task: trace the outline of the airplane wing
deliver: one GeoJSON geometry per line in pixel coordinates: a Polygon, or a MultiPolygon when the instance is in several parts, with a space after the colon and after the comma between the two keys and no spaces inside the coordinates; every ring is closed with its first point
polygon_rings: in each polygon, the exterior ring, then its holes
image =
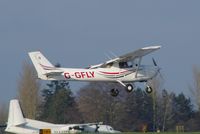
{"type": "Polygon", "coordinates": [[[90,68],[93,68],[104,67],[109,64],[116,62],[125,62],[133,60],[137,58],[143,57],[144,56],[161,48],[161,46],[152,46],[148,47],[145,47],[132,52],[126,54],[110,60],[105,62],[106,63],[103,63],[96,65],[91,66],[90,68]]]}
{"type": "Polygon", "coordinates": [[[92,123],[78,124],[74,124],[71,126],[76,127],[80,127],[81,128],[94,125],[102,125],[104,123],[102,122],[98,122],[96,123],[92,123]]]}
{"type": "Polygon", "coordinates": [[[124,55],[120,56],[120,61],[128,61],[133,60],[137,58],[142,57],[152,52],[161,48],[161,46],[151,46],[149,47],[145,47],[140,49],[133,52],[128,53],[124,55]]]}
{"type": "Polygon", "coordinates": [[[82,130],[80,131],[84,130],[85,127],[88,127],[94,125],[99,126],[97,125],[101,125],[104,123],[102,122],[98,122],[96,123],[92,123],[78,124],[73,124],[69,125],[69,128],[71,129],[78,130],[82,130]]]}

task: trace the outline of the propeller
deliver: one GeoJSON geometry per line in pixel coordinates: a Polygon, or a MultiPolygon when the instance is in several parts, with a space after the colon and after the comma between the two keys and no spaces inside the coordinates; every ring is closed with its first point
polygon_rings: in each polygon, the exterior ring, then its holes
{"type": "Polygon", "coordinates": [[[99,126],[97,123],[96,126],[95,132],[98,132],[99,126]]]}
{"type": "Polygon", "coordinates": [[[98,130],[100,127],[101,124],[102,126],[103,122],[99,122],[94,125],[96,125],[95,132],[100,132],[98,130]]]}
{"type": "MultiPolygon", "coordinates": [[[[154,58],[152,58],[152,59],[154,66],[158,67],[158,65],[154,58]]],[[[160,69],[159,67],[158,72],[159,73],[161,78],[164,79],[164,78],[160,71],[161,67],[160,69]]]]}
{"type": "Polygon", "coordinates": [[[157,64],[154,58],[152,58],[152,59],[154,66],[157,66],[157,64]]]}

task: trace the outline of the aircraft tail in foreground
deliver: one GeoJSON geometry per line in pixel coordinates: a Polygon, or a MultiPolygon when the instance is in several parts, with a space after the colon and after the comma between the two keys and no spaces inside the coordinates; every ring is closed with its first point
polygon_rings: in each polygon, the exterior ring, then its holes
{"type": "Polygon", "coordinates": [[[119,133],[119,131],[114,130],[111,126],[107,125],[103,125],[99,123],[95,123],[75,124],[55,124],[41,121],[30,119],[24,117],[18,100],[15,99],[10,101],[9,112],[7,127],[6,127],[5,131],[10,133],[21,134],[64,134],[69,133],[88,132],[95,132],[114,133],[119,133]]]}
{"type": "Polygon", "coordinates": [[[20,106],[18,100],[11,100],[10,103],[9,109],[8,122],[7,126],[9,127],[10,126],[15,126],[25,124],[26,122],[25,120],[20,106]]]}

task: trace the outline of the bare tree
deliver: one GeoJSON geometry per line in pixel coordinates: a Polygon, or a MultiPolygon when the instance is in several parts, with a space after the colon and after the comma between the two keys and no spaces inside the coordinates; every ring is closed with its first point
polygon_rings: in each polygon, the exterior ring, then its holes
{"type": "Polygon", "coordinates": [[[8,109],[7,104],[6,106],[4,102],[3,104],[0,105],[0,127],[1,125],[0,129],[0,133],[2,134],[6,133],[4,131],[7,120],[8,113],[8,109]]]}
{"type": "Polygon", "coordinates": [[[153,91],[151,95],[152,95],[153,107],[153,131],[157,130],[155,129],[160,129],[161,123],[160,113],[162,113],[160,107],[162,105],[161,101],[162,103],[162,90],[164,79],[160,78],[162,77],[157,76],[155,77],[151,80],[150,80],[148,84],[152,87],[153,91]]]}
{"type": "Polygon", "coordinates": [[[26,117],[34,119],[36,118],[38,103],[39,105],[39,92],[40,84],[37,79],[36,76],[35,70],[34,70],[33,66],[26,62],[24,62],[23,65],[22,70],[22,74],[21,72],[20,77],[18,83],[18,94],[17,98],[18,98],[20,102],[24,113],[26,117]]]}
{"type": "MultiPolygon", "coordinates": [[[[122,102],[122,91],[118,97],[114,97],[110,96],[110,88],[112,87],[120,86],[117,84],[111,84],[100,82],[94,82],[90,83],[81,89],[78,93],[78,106],[81,113],[82,113],[83,119],[86,122],[96,122],[103,121],[104,123],[112,125],[114,127],[118,126],[117,125],[116,123],[119,122],[119,121],[122,116],[120,116],[122,112],[123,113],[124,113],[124,109],[123,106],[121,102],[122,102]]],[[[119,90],[120,87],[118,87],[119,90]]]]}
{"type": "Polygon", "coordinates": [[[6,122],[7,120],[8,107],[4,104],[1,104],[0,107],[0,124],[2,124],[6,122]]]}
{"type": "Polygon", "coordinates": [[[189,85],[189,88],[191,92],[195,99],[196,103],[198,107],[198,110],[200,110],[200,68],[196,66],[194,66],[193,69],[193,78],[194,82],[193,80],[193,86],[189,85]]]}

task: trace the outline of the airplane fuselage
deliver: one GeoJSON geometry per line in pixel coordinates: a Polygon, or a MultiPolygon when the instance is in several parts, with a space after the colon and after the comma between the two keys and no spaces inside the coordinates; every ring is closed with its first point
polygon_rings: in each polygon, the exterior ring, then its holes
{"type": "MultiPolygon", "coordinates": [[[[153,58],[152,59],[154,66],[141,65],[141,63],[142,57],[156,50],[160,49],[161,46],[152,46],[148,47],[145,47],[132,52],[126,54],[96,65],[93,65],[86,69],[68,68],[60,68],[56,67],[48,61],[46,57],[40,52],[38,51],[28,53],[36,69],[38,76],[38,78],[45,80],[57,80],[80,81],[98,81],[113,82],[117,82],[124,86],[127,91],[130,92],[134,89],[134,84],[131,84],[131,82],[146,82],[154,77],[158,74],[160,69],[157,65],[157,64],[153,58]]],[[[111,89],[111,95],[113,96],[117,96],[119,92],[117,89],[111,89]]],[[[150,93],[152,92],[152,88],[150,86],[146,85],[146,90],[149,94],[150,93]]]]}
{"type": "MultiPolygon", "coordinates": [[[[78,124],[55,124],[39,121],[25,118],[26,122],[27,123],[17,126],[13,126],[6,128],[6,132],[8,132],[18,134],[66,134],[73,133],[90,132],[96,132],[96,125],[90,125],[86,126],[83,128],[79,130],[77,129],[72,128],[78,124]]],[[[119,133],[119,131],[114,130],[111,126],[107,125],[98,125],[98,132],[111,133],[119,133]]]]}
{"type": "Polygon", "coordinates": [[[117,80],[125,82],[129,82],[146,81],[149,79],[150,79],[156,75],[158,70],[158,67],[152,66],[140,66],[138,70],[136,71],[136,68],[126,68],[122,69],[118,68],[105,68],[87,69],[83,69],[65,68],[57,68],[57,71],[61,71],[64,72],[58,75],[57,75],[38,76],[42,78],[40,79],[53,80],[59,80],[78,81],[105,81],[116,82],[117,80]]]}

